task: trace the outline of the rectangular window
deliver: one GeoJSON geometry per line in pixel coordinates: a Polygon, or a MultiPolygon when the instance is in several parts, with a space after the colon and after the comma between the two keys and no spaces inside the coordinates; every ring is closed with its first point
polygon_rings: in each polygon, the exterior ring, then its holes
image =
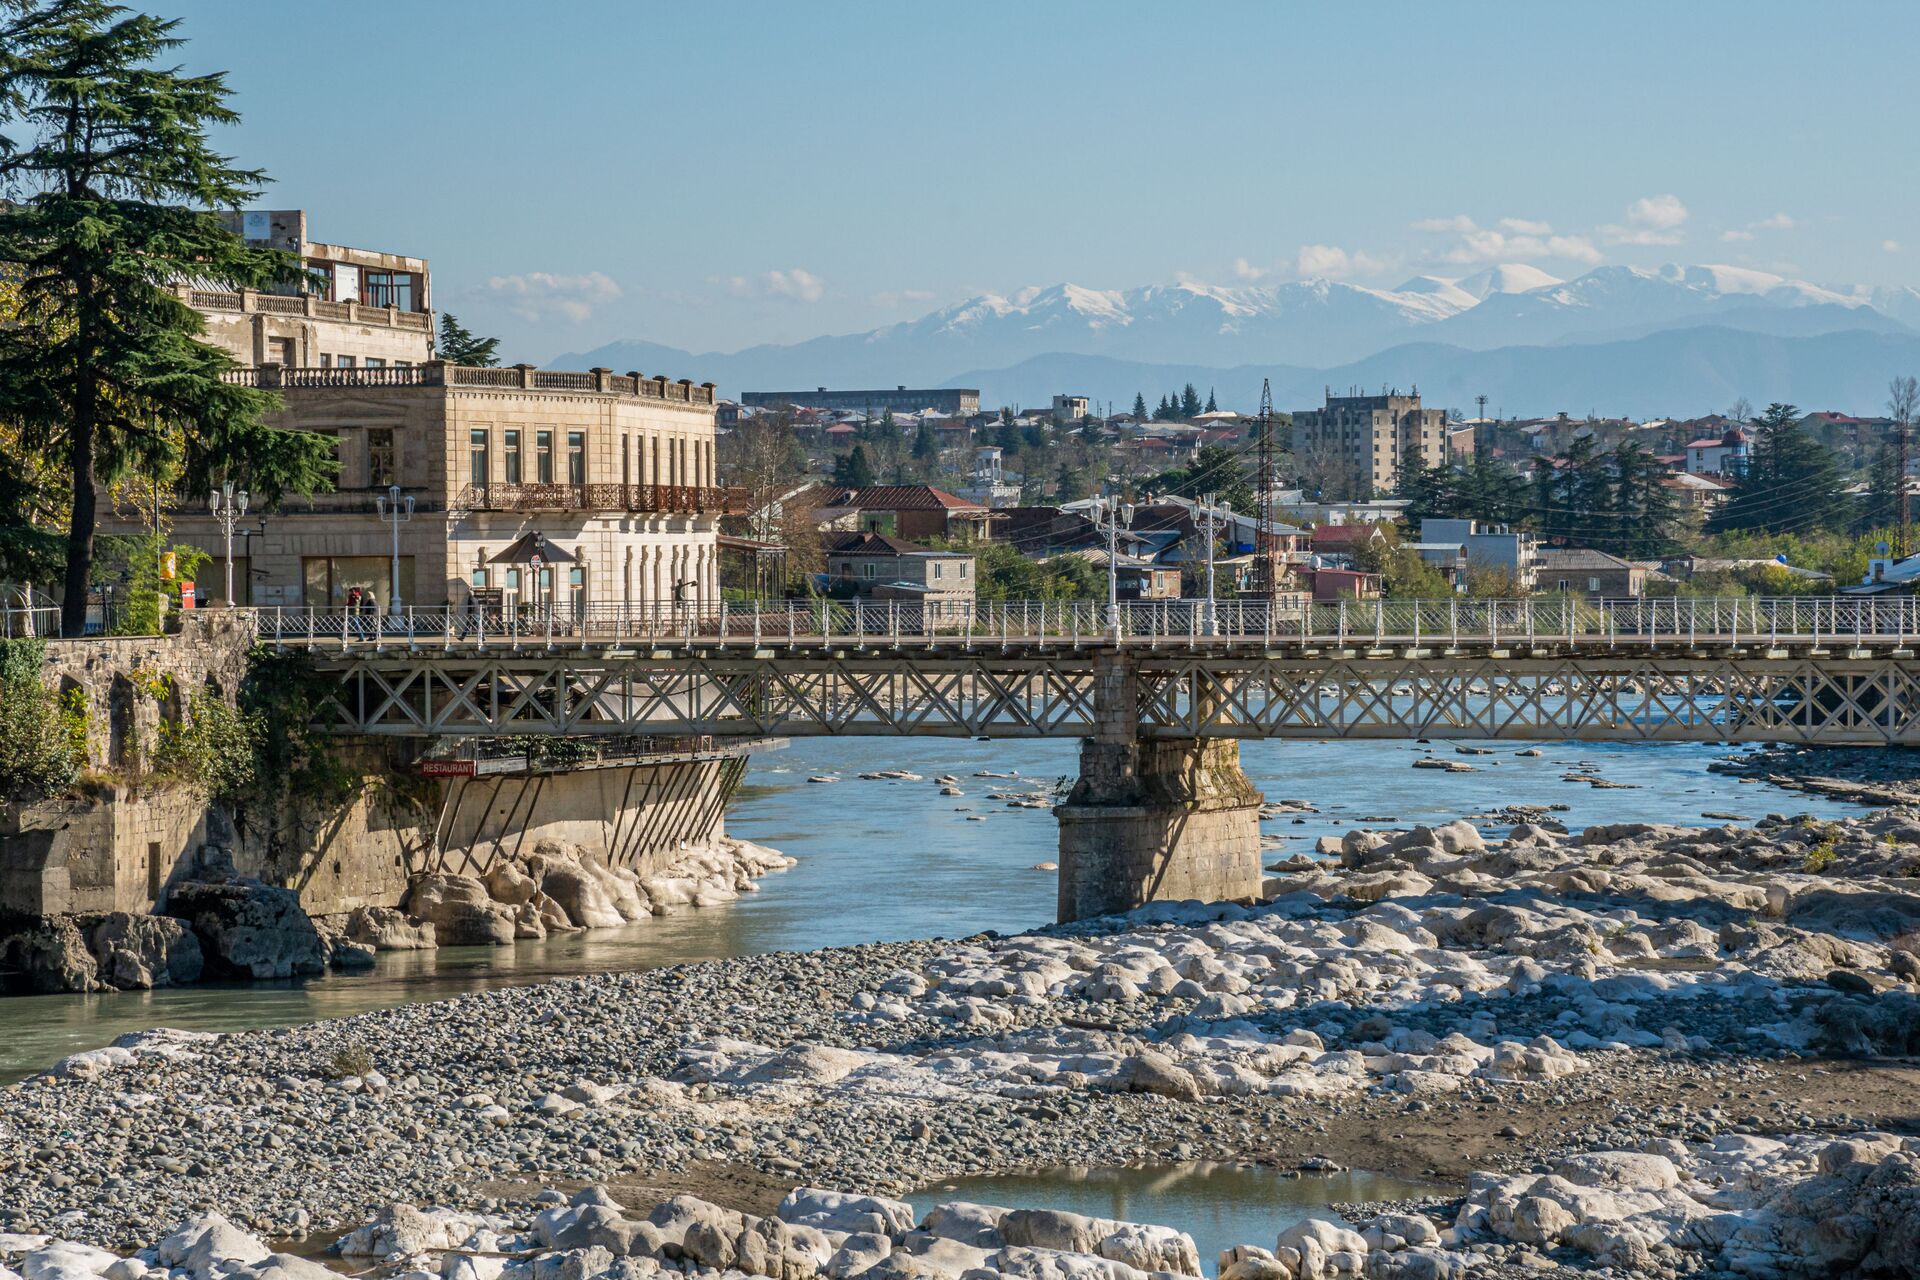
{"type": "Polygon", "coordinates": [[[630,437],[623,436],[621,444],[621,457],[622,485],[632,485],[632,459],[630,451],[630,437]]]}
{"type": "Polygon", "coordinates": [[[363,367],[370,370],[383,369],[386,367],[386,361],[381,358],[367,357],[364,361],[363,367]]]}
{"type": "Polygon", "coordinates": [[[356,364],[355,357],[347,355],[341,355],[337,357],[337,367],[344,368],[354,368],[356,364]]]}
{"type": "Polygon", "coordinates": [[[568,483],[578,486],[586,484],[586,433],[579,431],[568,431],[567,436],[567,455],[568,483]]]}
{"type": "Polygon", "coordinates": [[[333,364],[333,358],[331,354],[322,352],[319,356],[319,367],[324,368],[330,368],[333,364]]]}
{"type": "Polygon", "coordinates": [[[1601,580],[1596,577],[1590,577],[1588,589],[1590,593],[1598,593],[1601,588],[1601,580]]]}
{"type": "Polygon", "coordinates": [[[876,575],[876,566],[871,562],[866,562],[862,564],[862,576],[866,579],[873,579],[876,575]]]}
{"type": "Polygon", "coordinates": [[[504,435],[504,448],[505,482],[509,484],[520,484],[522,479],[521,434],[520,430],[505,430],[504,435]]]}
{"type": "Polygon", "coordinates": [[[390,306],[406,311],[414,311],[414,276],[410,273],[367,270],[363,274],[364,301],[366,305],[383,307],[390,306]]]}
{"type": "Polygon", "coordinates": [[[477,487],[485,487],[489,482],[490,473],[489,462],[489,433],[483,429],[470,430],[470,483],[477,487]]]}
{"type": "Polygon", "coordinates": [[[368,476],[367,483],[369,487],[384,487],[397,483],[396,451],[393,428],[369,428],[366,433],[368,466],[368,476]]]}
{"type": "Polygon", "coordinates": [[[476,588],[485,589],[489,584],[489,571],[484,568],[478,568],[471,573],[471,585],[476,588]]]}
{"type": "MultiPolygon", "coordinates": [[[[391,589],[392,559],[384,556],[303,557],[302,568],[306,604],[315,607],[339,607],[345,603],[348,592],[356,587],[365,592],[371,591],[384,605],[391,589]]],[[[414,599],[414,556],[402,555],[400,565],[400,585],[403,599],[410,601],[414,599]]]]}
{"type": "Polygon", "coordinates": [[[291,368],[295,363],[295,340],[291,338],[281,338],[269,338],[268,362],[291,368]]]}
{"type": "Polygon", "coordinates": [[[536,484],[553,484],[552,431],[536,431],[536,484]]]}

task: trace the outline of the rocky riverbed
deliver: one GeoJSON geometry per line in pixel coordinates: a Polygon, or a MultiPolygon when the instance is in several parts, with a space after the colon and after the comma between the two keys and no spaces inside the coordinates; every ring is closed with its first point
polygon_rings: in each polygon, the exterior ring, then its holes
{"type": "Polygon", "coordinates": [[[1034,1279],[1186,1270],[1185,1255],[1102,1246],[1124,1224],[1019,1229],[968,1210],[963,1241],[899,1211],[859,1244],[791,1235],[811,1222],[773,1212],[778,1190],[804,1184],[889,1196],[942,1177],[1046,1166],[1233,1159],[1312,1167],[1333,1163],[1432,1178],[1452,1190],[1425,1225],[1356,1216],[1361,1231],[1306,1243],[1276,1237],[1226,1262],[1234,1280],[1346,1274],[1433,1276],[1559,1266],[1774,1276],[1911,1273],[1919,1224],[1920,1045],[1920,810],[1893,809],[1858,820],[1699,829],[1643,825],[1590,828],[1577,839],[1526,823],[1492,844],[1469,824],[1352,834],[1276,865],[1262,905],[1178,904],[1016,936],[882,944],[558,981],[297,1028],[207,1037],[158,1032],[73,1060],[0,1096],[0,1229],[124,1251],[148,1245],[211,1210],[266,1238],[359,1227],[396,1202],[485,1215],[391,1262],[457,1280],[491,1280],[476,1254],[537,1280],[724,1268],[790,1280],[1007,1273],[1034,1279]],[[695,1192],[721,1206],[693,1246],[694,1209],[639,1229],[673,1192],[695,1192]],[[540,1188],[605,1184],[611,1204],[534,1205],[540,1188]]]}

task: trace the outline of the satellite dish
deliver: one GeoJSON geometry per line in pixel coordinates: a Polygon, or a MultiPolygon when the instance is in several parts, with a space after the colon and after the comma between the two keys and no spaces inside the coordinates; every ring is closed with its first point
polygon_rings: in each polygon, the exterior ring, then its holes
{"type": "Polygon", "coordinates": [[[1884,539],[1876,542],[1874,549],[1876,554],[1880,556],[1887,556],[1890,552],[1890,546],[1884,539]]]}

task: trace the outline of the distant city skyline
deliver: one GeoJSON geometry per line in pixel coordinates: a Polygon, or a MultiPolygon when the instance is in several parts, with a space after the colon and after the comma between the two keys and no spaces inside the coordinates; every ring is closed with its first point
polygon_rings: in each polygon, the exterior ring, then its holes
{"type": "Polygon", "coordinates": [[[153,0],[144,8],[183,19],[184,66],[227,72],[243,122],[220,143],[275,179],[262,205],[307,208],[317,239],[429,256],[439,308],[504,339],[503,355],[535,360],[628,337],[701,352],[866,330],[973,296],[1070,281],[1099,290],[1189,280],[1230,288],[1318,276],[1389,288],[1417,275],[1464,278],[1498,263],[1525,263],[1564,279],[1601,264],[1723,263],[1833,285],[1920,285],[1920,180],[1896,146],[1920,121],[1907,64],[1920,16],[1901,4],[1628,3],[1576,9],[1507,4],[1400,7],[1090,4],[639,6],[590,0],[536,10],[489,1],[397,5],[335,0],[328,28],[354,37],[329,49],[301,10],[220,0],[153,0]]]}

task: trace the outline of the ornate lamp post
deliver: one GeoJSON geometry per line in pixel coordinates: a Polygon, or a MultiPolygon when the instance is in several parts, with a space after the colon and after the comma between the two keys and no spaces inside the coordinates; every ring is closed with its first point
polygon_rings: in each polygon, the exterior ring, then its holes
{"type": "Polygon", "coordinates": [[[1215,496],[1210,494],[1193,509],[1204,518],[1207,556],[1206,575],[1206,615],[1207,634],[1217,636],[1219,632],[1215,584],[1215,545],[1219,530],[1231,512],[1231,506],[1225,501],[1215,502],[1215,496]]]}
{"type": "Polygon", "coordinates": [[[210,511],[224,531],[225,547],[225,599],[229,607],[235,606],[232,543],[235,524],[248,508],[249,494],[244,490],[236,491],[232,481],[228,480],[210,495],[210,511]]]}
{"type": "Polygon", "coordinates": [[[392,537],[391,579],[389,601],[389,616],[397,621],[401,614],[401,585],[400,527],[413,519],[415,499],[411,494],[402,498],[400,486],[396,483],[389,486],[387,496],[376,496],[376,509],[380,519],[391,526],[392,537]]]}

